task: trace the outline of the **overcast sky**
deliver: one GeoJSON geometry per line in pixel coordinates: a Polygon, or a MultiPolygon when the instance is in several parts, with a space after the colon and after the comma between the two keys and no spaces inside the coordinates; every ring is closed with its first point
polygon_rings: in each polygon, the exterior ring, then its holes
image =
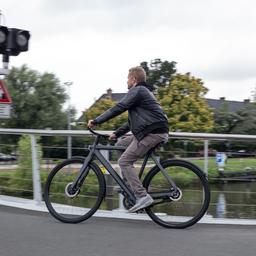
{"type": "Polygon", "coordinates": [[[31,32],[30,50],[10,59],[10,66],[20,67],[23,63],[40,72],[54,72],[61,82],[74,81],[71,90],[71,103],[78,109],[78,115],[92,104],[94,100],[103,94],[108,88],[112,88],[114,92],[126,92],[126,86],[127,71],[130,67],[139,65],[143,61],[149,61],[156,58],[177,62],[177,69],[179,73],[191,72],[192,75],[202,79],[209,90],[207,98],[214,98],[225,97],[229,100],[243,100],[251,96],[251,92],[256,86],[256,36],[255,32],[256,24],[256,2],[252,0],[71,0],[4,0],[0,0],[0,9],[4,16],[1,24],[6,26],[26,29],[31,32]]]}

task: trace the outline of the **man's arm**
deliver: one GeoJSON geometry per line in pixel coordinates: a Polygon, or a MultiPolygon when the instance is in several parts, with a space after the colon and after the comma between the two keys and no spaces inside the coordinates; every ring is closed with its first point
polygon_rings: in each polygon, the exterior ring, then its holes
{"type": "Polygon", "coordinates": [[[113,133],[115,134],[117,138],[125,134],[130,131],[130,128],[128,122],[127,122],[124,124],[113,133]]]}
{"type": "Polygon", "coordinates": [[[93,120],[93,122],[95,125],[103,123],[107,121],[124,112],[133,106],[136,102],[138,96],[139,88],[133,87],[135,88],[130,89],[126,95],[121,101],[111,108],[106,111],[102,114],[93,120]]]}

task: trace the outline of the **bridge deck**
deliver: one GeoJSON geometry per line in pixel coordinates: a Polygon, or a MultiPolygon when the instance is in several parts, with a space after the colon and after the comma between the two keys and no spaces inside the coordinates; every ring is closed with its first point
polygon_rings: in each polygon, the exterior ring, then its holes
{"type": "Polygon", "coordinates": [[[80,224],[63,224],[50,217],[48,213],[26,210],[4,206],[0,206],[0,243],[1,241],[0,255],[23,256],[46,256],[44,255],[59,256],[81,255],[90,256],[129,256],[133,255],[140,256],[165,256],[169,255],[176,256],[186,255],[193,256],[225,256],[227,255],[238,256],[242,255],[251,256],[255,255],[256,245],[255,240],[256,226],[232,225],[218,225],[198,224],[190,228],[183,230],[166,229],[148,221],[129,220],[108,218],[92,218],[80,224]]]}

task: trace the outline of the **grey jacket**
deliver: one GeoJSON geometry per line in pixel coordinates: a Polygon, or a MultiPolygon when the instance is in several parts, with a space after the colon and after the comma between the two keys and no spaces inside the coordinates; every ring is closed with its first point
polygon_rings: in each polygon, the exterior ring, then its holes
{"type": "Polygon", "coordinates": [[[113,107],[109,109],[101,115],[94,119],[94,124],[99,124],[103,123],[112,118],[128,110],[128,122],[114,132],[118,138],[131,130],[134,135],[139,141],[143,138],[149,133],[156,131],[160,131],[160,133],[168,132],[168,122],[167,118],[162,109],[160,105],[157,101],[150,89],[146,83],[140,83],[129,90],[125,97],[118,103],[113,107]]]}

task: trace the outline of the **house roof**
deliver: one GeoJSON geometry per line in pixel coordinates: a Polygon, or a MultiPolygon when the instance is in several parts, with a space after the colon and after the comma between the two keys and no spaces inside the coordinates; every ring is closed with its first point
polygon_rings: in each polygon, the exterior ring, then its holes
{"type": "Polygon", "coordinates": [[[96,99],[96,102],[102,99],[110,98],[110,96],[112,100],[118,102],[127,94],[125,93],[111,93],[111,97],[108,93],[103,94],[97,101],[96,99]]]}
{"type": "Polygon", "coordinates": [[[214,109],[217,110],[223,110],[223,109],[227,111],[228,112],[235,112],[248,106],[249,103],[250,105],[250,101],[249,100],[239,101],[235,101],[225,100],[225,98],[215,99],[210,99],[206,98],[206,100],[209,106],[214,109]]]}
{"type": "MultiPolygon", "coordinates": [[[[211,108],[218,110],[220,110],[224,109],[229,112],[236,112],[237,110],[245,108],[248,105],[249,101],[250,100],[239,101],[235,101],[227,100],[223,97],[219,98],[221,99],[212,99],[206,98],[206,100],[208,104],[210,107],[211,108]]],[[[111,93],[111,98],[114,101],[118,102],[127,94],[125,93],[111,93]]],[[[110,97],[110,95],[107,93],[106,93],[102,95],[97,101],[110,97]]]]}
{"type": "MultiPolygon", "coordinates": [[[[249,100],[239,101],[235,101],[227,100],[223,97],[219,98],[221,99],[210,99],[206,98],[206,100],[210,108],[211,108],[214,110],[224,110],[228,112],[235,112],[246,107],[250,102],[249,100]]],[[[112,90],[108,88],[107,93],[106,93],[101,96],[94,102],[90,108],[94,106],[95,103],[102,99],[110,98],[114,101],[118,102],[127,94],[125,93],[112,93],[112,90]]],[[[80,121],[84,120],[84,114],[77,120],[80,121]]]]}

